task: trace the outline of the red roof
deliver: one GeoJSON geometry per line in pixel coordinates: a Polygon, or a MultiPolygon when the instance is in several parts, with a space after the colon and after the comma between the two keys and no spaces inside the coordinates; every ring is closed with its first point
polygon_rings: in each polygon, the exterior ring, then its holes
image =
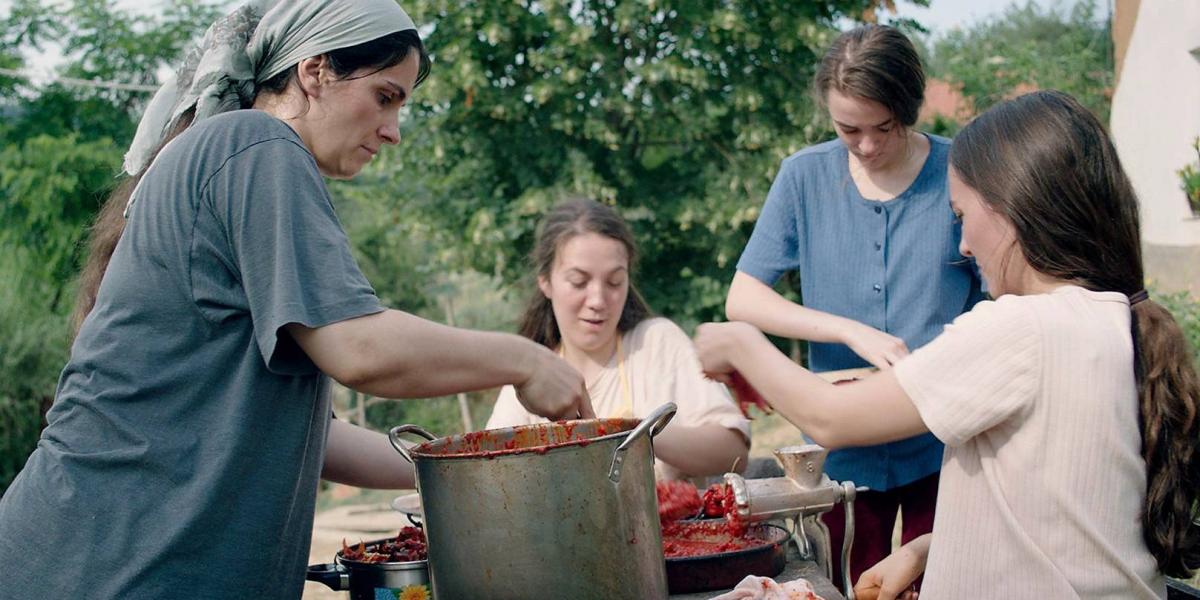
{"type": "Polygon", "coordinates": [[[973,110],[970,101],[962,96],[958,86],[939,79],[929,79],[926,84],[925,95],[925,100],[919,113],[918,122],[929,123],[939,114],[957,123],[964,123],[973,116],[973,110]]]}
{"type": "MultiPolygon", "coordinates": [[[[927,79],[925,94],[925,100],[918,117],[918,123],[929,123],[933,121],[935,115],[941,115],[961,125],[971,119],[975,113],[972,102],[961,94],[961,86],[938,79],[927,79]]],[[[1013,98],[1040,89],[1036,85],[1025,83],[1020,83],[1004,97],[1013,98]]]]}

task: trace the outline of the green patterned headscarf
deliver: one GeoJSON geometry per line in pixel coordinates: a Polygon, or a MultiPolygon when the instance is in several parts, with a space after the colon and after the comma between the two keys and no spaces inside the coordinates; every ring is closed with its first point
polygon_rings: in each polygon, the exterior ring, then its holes
{"type": "Polygon", "coordinates": [[[394,0],[251,0],[211,25],[199,46],[188,53],[173,80],[167,82],[156,92],[139,123],[132,145],[125,156],[124,171],[132,175],[145,169],[166,136],[188,109],[195,107],[194,122],[228,111],[248,106],[255,97],[258,85],[306,58],[367,42],[397,32],[416,29],[413,22],[394,0]]]}

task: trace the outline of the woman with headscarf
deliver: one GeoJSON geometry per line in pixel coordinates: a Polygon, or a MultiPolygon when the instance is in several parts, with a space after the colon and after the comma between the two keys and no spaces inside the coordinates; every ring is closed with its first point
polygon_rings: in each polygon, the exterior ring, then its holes
{"type": "Polygon", "coordinates": [[[413,471],[390,447],[385,436],[330,419],[329,378],[370,394],[389,397],[431,396],[514,383],[528,410],[553,418],[593,415],[580,375],[551,351],[520,336],[450,329],[382,306],[355,263],[322,177],[351,178],[386,144],[399,143],[398,113],[430,68],[414,24],[393,0],[254,0],[213,25],[179,72],[152,100],[126,159],[127,184],[109,200],[94,233],[91,262],[81,287],[82,321],[38,447],[0,502],[0,561],[11,567],[0,598],[296,598],[301,596],[319,477],[363,487],[411,488],[413,471]]]}

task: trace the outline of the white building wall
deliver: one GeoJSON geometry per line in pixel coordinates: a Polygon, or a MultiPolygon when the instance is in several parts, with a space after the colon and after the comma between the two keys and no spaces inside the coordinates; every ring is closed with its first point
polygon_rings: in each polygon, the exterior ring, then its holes
{"type": "Polygon", "coordinates": [[[1119,154],[1142,204],[1143,242],[1150,245],[1169,246],[1200,246],[1200,220],[1193,218],[1176,172],[1186,164],[1198,160],[1191,143],[1200,133],[1200,0],[1142,0],[1112,103],[1110,128],[1119,154]]]}

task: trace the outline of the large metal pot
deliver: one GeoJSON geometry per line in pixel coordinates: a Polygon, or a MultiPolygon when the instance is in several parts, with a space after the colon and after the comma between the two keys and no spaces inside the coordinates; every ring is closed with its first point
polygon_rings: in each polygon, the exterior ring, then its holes
{"type": "Polygon", "coordinates": [[[655,488],[651,439],[672,419],[677,406],[668,402],[644,420],[628,419],[579,420],[499,429],[438,438],[413,425],[397,426],[388,433],[394,447],[415,466],[424,517],[430,572],[435,597],[448,599],[487,598],[496,600],[540,598],[605,599],[619,598],[658,599],[668,595],[655,488]],[[406,433],[416,433],[431,441],[407,449],[399,439],[406,433]]]}

